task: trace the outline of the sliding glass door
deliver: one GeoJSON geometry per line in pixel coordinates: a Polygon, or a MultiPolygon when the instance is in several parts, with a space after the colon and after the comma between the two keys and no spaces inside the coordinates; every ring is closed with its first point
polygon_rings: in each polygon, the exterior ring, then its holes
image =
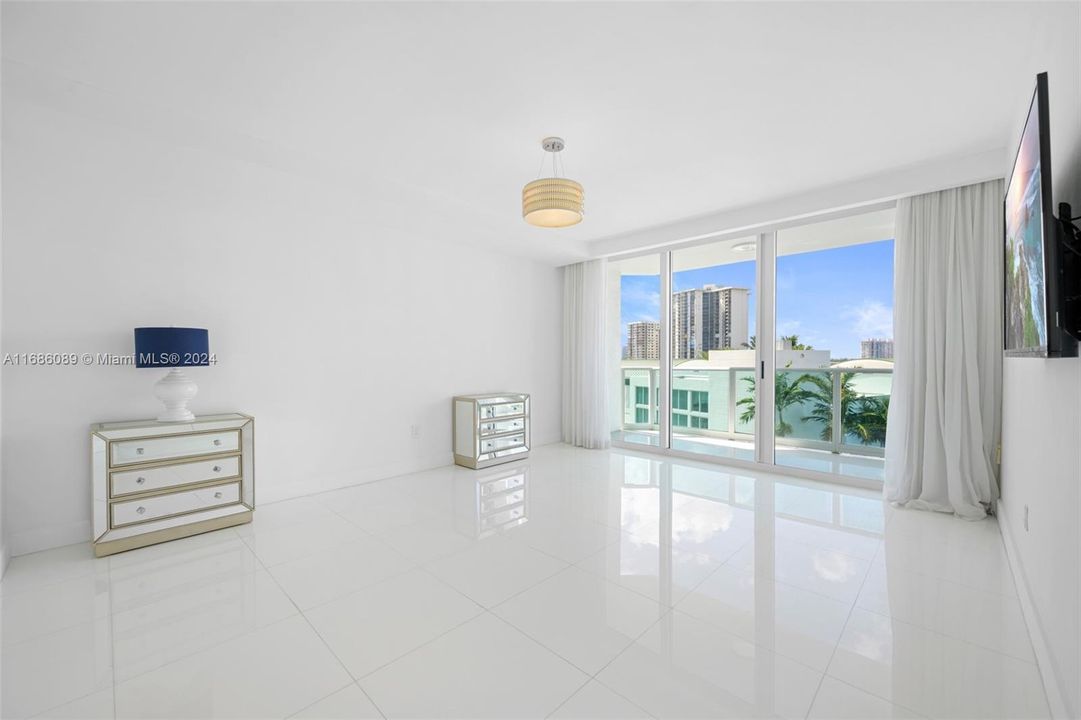
{"type": "Polygon", "coordinates": [[[670,337],[670,401],[671,449],[725,458],[754,461],[755,457],[756,277],[756,236],[695,246],[671,252],[670,337]]]}
{"type": "Polygon", "coordinates": [[[757,463],[881,481],[892,370],[892,263],[893,208],[888,208],[816,223],[781,228],[750,236],[697,243],[609,263],[609,377],[613,441],[744,463],[757,463]]]}
{"type": "Polygon", "coordinates": [[[661,327],[661,257],[655,254],[608,263],[608,316],[609,380],[613,441],[662,447],[660,428],[660,399],[661,377],[660,359],[661,327]]]}
{"type": "Polygon", "coordinates": [[[882,479],[885,436],[893,367],[892,321],[893,317],[893,209],[780,230],[777,234],[776,272],[775,411],[775,461],[777,465],[878,480],[882,479]]]}

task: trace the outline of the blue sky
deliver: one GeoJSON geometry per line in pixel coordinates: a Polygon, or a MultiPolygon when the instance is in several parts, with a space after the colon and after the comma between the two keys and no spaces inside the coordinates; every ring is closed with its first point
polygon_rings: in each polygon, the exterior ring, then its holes
{"type": "MultiPolygon", "coordinates": [[[[830,349],[833,358],[859,358],[860,340],[873,337],[892,338],[893,276],[893,239],[877,242],[777,257],[777,335],[799,334],[800,341],[820,349],[830,349]]],[[[673,273],[674,290],[692,289],[709,283],[750,288],[750,334],[755,334],[756,291],[754,261],[745,262],[673,273]]],[[[621,284],[622,339],[626,343],[626,323],[639,320],[657,320],[659,316],[659,277],[624,275],[621,284]]]]}

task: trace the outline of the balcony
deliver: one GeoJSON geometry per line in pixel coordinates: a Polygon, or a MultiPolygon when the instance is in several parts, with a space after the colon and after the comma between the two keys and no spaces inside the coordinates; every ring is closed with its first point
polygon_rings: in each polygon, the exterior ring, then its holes
{"type": "MultiPolygon", "coordinates": [[[[775,459],[778,465],[882,481],[885,432],[893,369],[837,366],[825,368],[779,370],[776,374],[775,459]]],[[[722,369],[685,369],[675,365],[672,381],[672,448],[677,450],[750,461],[754,459],[755,375],[753,367],[733,367],[722,369]]],[[[655,367],[623,367],[622,376],[621,428],[612,435],[618,441],[659,445],[659,369],[655,367]]]]}

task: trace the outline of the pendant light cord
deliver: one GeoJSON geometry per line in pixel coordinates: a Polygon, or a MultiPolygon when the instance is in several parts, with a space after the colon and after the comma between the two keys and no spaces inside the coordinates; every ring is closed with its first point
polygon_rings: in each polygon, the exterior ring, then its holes
{"type": "Polygon", "coordinates": [[[537,175],[537,180],[542,177],[546,156],[551,154],[552,158],[552,176],[557,178],[562,177],[566,177],[566,173],[565,166],[561,157],[561,151],[554,151],[542,150],[542,158],[537,175]]]}

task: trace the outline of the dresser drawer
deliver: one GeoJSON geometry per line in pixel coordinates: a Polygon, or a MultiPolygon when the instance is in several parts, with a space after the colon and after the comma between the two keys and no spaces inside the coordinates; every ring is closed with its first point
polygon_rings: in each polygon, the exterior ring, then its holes
{"type": "Polygon", "coordinates": [[[183,462],[164,466],[111,473],[110,497],[115,497],[214,480],[221,480],[240,476],[240,456],[232,456],[221,458],[190,462],[183,462]]]}
{"type": "Polygon", "coordinates": [[[115,441],[110,444],[110,466],[118,466],[217,453],[236,452],[240,445],[240,433],[234,429],[220,432],[186,434],[173,436],[122,441],[115,441]]]}
{"type": "Polygon", "coordinates": [[[501,434],[524,430],[526,421],[524,417],[518,417],[516,418],[501,420],[482,420],[479,426],[480,434],[486,436],[496,434],[501,434]]]}
{"type": "Polygon", "coordinates": [[[518,415],[523,415],[525,412],[525,402],[510,402],[512,403],[488,404],[479,406],[479,413],[482,420],[486,419],[506,417],[518,415]]]}
{"type": "Polygon", "coordinates": [[[521,433],[516,435],[490,438],[481,440],[480,445],[480,452],[483,454],[524,446],[525,444],[525,434],[521,433]]]}
{"type": "Polygon", "coordinates": [[[240,483],[232,483],[225,485],[207,487],[135,500],[111,503],[111,527],[117,528],[136,523],[199,511],[226,505],[238,503],[240,498],[240,483]]]}

